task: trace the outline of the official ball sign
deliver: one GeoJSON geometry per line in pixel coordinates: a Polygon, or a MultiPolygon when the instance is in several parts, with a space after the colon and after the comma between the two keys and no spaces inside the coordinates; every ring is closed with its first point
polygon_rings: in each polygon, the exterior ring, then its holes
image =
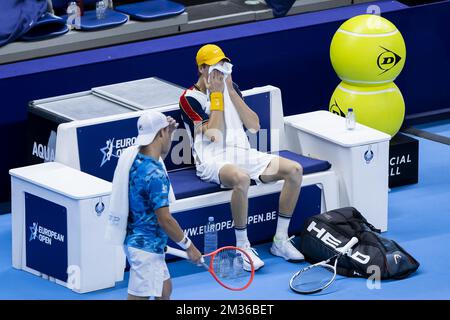
{"type": "Polygon", "coordinates": [[[418,140],[402,134],[398,134],[390,141],[389,162],[389,187],[394,187],[416,183],[418,182],[418,173],[419,153],[418,155],[419,145],[418,140]]]}

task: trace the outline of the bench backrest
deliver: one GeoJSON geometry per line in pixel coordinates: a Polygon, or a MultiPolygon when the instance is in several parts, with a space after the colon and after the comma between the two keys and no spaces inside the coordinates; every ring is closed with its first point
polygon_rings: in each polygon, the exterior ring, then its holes
{"type": "MultiPolygon", "coordinates": [[[[114,170],[122,150],[132,145],[137,135],[137,119],[146,111],[138,111],[129,113],[80,121],[73,121],[59,125],[57,135],[57,142],[55,160],[69,166],[106,180],[112,181],[114,170]]],[[[260,119],[261,130],[256,134],[248,134],[251,145],[259,150],[264,152],[281,150],[284,137],[284,129],[281,93],[278,88],[271,86],[264,87],[243,91],[244,98],[249,107],[257,113],[260,119]]],[[[175,119],[180,123],[179,129],[174,133],[172,147],[165,161],[167,170],[177,170],[194,165],[192,158],[189,138],[182,121],[178,104],[157,109],[175,119]]]]}

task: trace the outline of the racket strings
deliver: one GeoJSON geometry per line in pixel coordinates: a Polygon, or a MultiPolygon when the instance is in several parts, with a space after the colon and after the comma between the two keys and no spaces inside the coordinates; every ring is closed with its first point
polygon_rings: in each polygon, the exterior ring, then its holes
{"type": "Polygon", "coordinates": [[[312,293],[317,292],[327,287],[334,279],[335,275],[335,271],[333,267],[329,265],[318,265],[311,268],[303,270],[293,277],[291,281],[291,287],[296,291],[303,293],[312,293]]]}
{"type": "Polygon", "coordinates": [[[251,272],[244,271],[244,262],[241,254],[237,250],[231,249],[225,249],[218,252],[214,257],[212,262],[212,266],[213,272],[219,281],[226,286],[237,289],[245,287],[251,279],[251,272]]]}

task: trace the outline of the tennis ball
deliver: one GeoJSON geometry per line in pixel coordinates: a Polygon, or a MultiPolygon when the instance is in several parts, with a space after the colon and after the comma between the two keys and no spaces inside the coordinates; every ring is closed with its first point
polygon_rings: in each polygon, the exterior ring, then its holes
{"type": "Polygon", "coordinates": [[[406,47],[402,36],[398,29],[391,22],[384,18],[377,15],[364,14],[356,16],[348,20],[341,25],[334,35],[330,47],[330,57],[334,69],[342,81],[352,84],[356,84],[366,86],[380,85],[394,81],[404,67],[406,56],[406,47]]]}
{"type": "Polygon", "coordinates": [[[386,133],[393,136],[398,132],[404,120],[405,108],[403,97],[398,87],[393,83],[380,86],[366,87],[356,86],[350,85],[342,81],[334,91],[329,104],[329,111],[342,116],[346,115],[348,108],[353,108],[357,122],[386,133]]]}

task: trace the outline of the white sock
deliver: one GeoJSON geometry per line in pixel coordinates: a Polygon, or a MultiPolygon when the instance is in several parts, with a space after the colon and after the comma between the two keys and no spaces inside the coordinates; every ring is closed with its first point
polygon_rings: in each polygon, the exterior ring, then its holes
{"type": "Polygon", "coordinates": [[[236,246],[240,248],[245,247],[249,242],[247,235],[247,230],[246,228],[242,229],[236,229],[235,227],[236,242],[236,246]]]}
{"type": "Polygon", "coordinates": [[[278,215],[276,232],[275,237],[278,240],[286,240],[288,237],[288,230],[291,218],[292,217],[290,217],[284,214],[280,213],[278,215]]]}

